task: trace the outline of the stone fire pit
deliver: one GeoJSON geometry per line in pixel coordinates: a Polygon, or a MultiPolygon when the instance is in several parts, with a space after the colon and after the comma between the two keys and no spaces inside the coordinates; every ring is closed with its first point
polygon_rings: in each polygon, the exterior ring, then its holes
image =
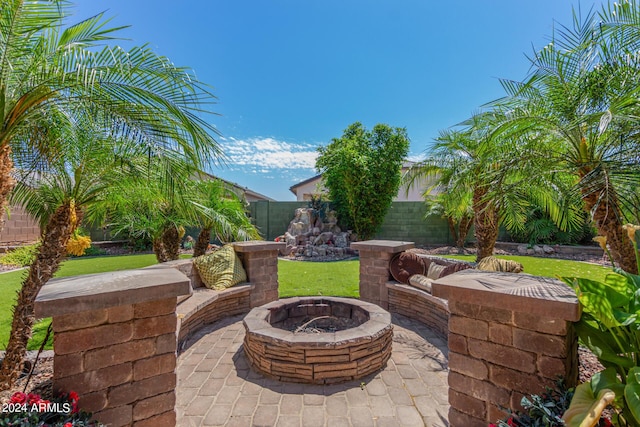
{"type": "Polygon", "coordinates": [[[258,371],[270,377],[283,381],[323,384],[341,382],[361,378],[383,368],[391,355],[392,343],[392,327],[390,314],[376,305],[354,299],[331,297],[299,297],[280,300],[252,309],[244,319],[245,335],[244,350],[251,365],[258,371]]]}

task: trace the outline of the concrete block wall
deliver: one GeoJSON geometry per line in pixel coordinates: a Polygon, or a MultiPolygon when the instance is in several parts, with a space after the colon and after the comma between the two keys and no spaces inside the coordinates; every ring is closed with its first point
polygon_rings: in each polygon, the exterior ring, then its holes
{"type": "Polygon", "coordinates": [[[425,216],[427,212],[424,202],[393,202],[389,210],[386,215],[379,231],[376,235],[374,239],[387,240],[409,240],[419,245],[436,244],[440,244],[444,245],[453,243],[453,239],[450,234],[446,220],[438,216],[430,216],[425,220],[425,216]]]}
{"type": "Polygon", "coordinates": [[[0,231],[0,245],[12,245],[32,243],[38,240],[40,236],[40,228],[34,219],[24,211],[23,207],[17,206],[10,206],[8,215],[4,212],[0,212],[0,214],[4,220],[4,226],[0,231]]]}
{"type": "MultiPolygon", "coordinates": [[[[434,244],[451,244],[452,240],[445,220],[437,216],[431,216],[425,220],[426,208],[423,202],[393,202],[375,238],[382,240],[389,239],[398,240],[409,239],[419,245],[434,244]]],[[[250,212],[252,220],[264,238],[271,241],[285,233],[290,222],[294,218],[295,209],[308,206],[308,202],[282,202],[261,201],[250,203],[250,212]]]]}

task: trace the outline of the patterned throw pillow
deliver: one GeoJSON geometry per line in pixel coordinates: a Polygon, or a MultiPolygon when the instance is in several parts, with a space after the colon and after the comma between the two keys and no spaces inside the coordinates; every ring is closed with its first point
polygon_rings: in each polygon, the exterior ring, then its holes
{"type": "Polygon", "coordinates": [[[446,267],[445,265],[442,265],[435,262],[431,262],[431,263],[428,270],[426,275],[429,279],[434,280],[438,279],[439,278],[446,267]]]}
{"type": "Polygon", "coordinates": [[[221,290],[231,287],[239,283],[247,281],[246,273],[239,258],[236,254],[232,245],[226,245],[221,248],[211,253],[194,258],[193,262],[205,285],[210,289],[221,290]]]}
{"type": "Polygon", "coordinates": [[[440,274],[439,278],[441,278],[459,271],[472,268],[473,267],[469,264],[462,262],[455,262],[445,267],[440,274]]]}
{"type": "Polygon", "coordinates": [[[523,271],[523,265],[515,261],[510,260],[498,259],[493,256],[489,256],[484,258],[480,260],[476,266],[476,269],[485,271],[508,272],[519,273],[523,271]]]}
{"type": "Polygon", "coordinates": [[[412,286],[422,290],[430,294],[432,290],[432,284],[433,280],[428,278],[423,275],[417,274],[409,277],[409,284],[412,286]]]}
{"type": "Polygon", "coordinates": [[[389,267],[392,277],[397,281],[404,284],[408,284],[410,277],[415,274],[425,274],[425,266],[421,259],[417,254],[410,252],[402,252],[391,259],[389,267]]]}

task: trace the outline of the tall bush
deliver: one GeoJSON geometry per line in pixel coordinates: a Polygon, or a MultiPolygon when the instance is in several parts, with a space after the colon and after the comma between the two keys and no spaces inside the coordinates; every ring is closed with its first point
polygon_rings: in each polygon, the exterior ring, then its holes
{"type": "Polygon", "coordinates": [[[329,190],[329,196],[344,228],[352,228],[360,239],[370,239],[379,228],[401,183],[401,170],[403,161],[408,153],[410,142],[405,128],[393,128],[385,124],[377,124],[372,131],[367,130],[359,121],[349,126],[340,138],[334,138],[328,146],[319,148],[319,156],[316,162],[316,167],[323,175],[325,187],[329,190]]]}

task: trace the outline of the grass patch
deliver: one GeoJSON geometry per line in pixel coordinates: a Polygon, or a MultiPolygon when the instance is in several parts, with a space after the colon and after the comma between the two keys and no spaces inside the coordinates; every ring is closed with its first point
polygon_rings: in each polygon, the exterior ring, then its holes
{"type": "MultiPolygon", "coordinates": [[[[523,265],[525,273],[539,276],[555,278],[560,277],[580,277],[587,278],[598,281],[604,281],[605,276],[612,271],[611,268],[589,263],[561,259],[510,255],[508,256],[497,256],[497,258],[517,261],[523,265]]],[[[467,261],[475,261],[475,255],[446,255],[447,258],[461,259],[467,261]]]]}
{"type": "Polygon", "coordinates": [[[359,297],[359,260],[327,262],[311,262],[289,261],[280,259],[278,263],[279,275],[279,296],[282,298],[298,296],[326,296],[359,297]]]}
{"type": "MultiPolygon", "coordinates": [[[[139,268],[151,265],[157,262],[153,254],[146,254],[142,255],[112,256],[95,258],[71,259],[64,262],[61,266],[55,277],[62,277],[139,268]]],[[[21,270],[0,274],[0,313],[0,349],[5,349],[8,342],[12,320],[12,309],[27,270],[21,270]]],[[[27,346],[29,350],[38,349],[45,337],[46,331],[52,319],[48,318],[41,320],[34,325],[32,338],[27,346]]],[[[45,348],[51,349],[53,344],[51,336],[45,348]]]]}

